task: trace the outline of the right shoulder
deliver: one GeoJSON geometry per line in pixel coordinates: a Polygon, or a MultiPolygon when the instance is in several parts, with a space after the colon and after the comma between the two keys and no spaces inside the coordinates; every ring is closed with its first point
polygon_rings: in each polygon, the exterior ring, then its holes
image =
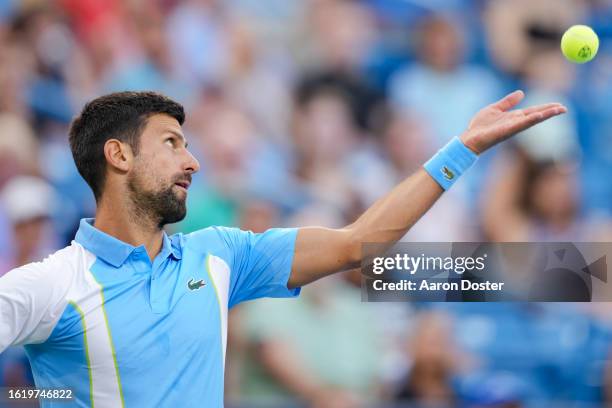
{"type": "Polygon", "coordinates": [[[37,262],[33,262],[11,270],[0,278],[0,282],[4,284],[2,287],[11,286],[11,282],[16,285],[20,283],[36,282],[36,286],[48,289],[62,287],[67,290],[86,270],[88,270],[95,261],[95,256],[87,251],[79,244],[74,240],[70,245],[47,256],[44,260],[37,262]]]}
{"type": "Polygon", "coordinates": [[[61,317],[64,310],[70,300],[74,298],[77,293],[86,293],[81,290],[87,283],[87,272],[95,261],[95,257],[84,249],[81,245],[73,241],[71,245],[50,255],[41,262],[34,262],[12,270],[0,278],[0,352],[10,345],[40,343],[46,340],[61,317]]]}

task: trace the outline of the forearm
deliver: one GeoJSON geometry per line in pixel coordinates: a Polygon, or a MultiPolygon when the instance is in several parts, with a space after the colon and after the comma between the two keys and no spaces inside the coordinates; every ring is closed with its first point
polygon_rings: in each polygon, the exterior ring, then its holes
{"type": "Polygon", "coordinates": [[[419,170],[413,175],[401,183],[392,191],[364,213],[349,229],[357,242],[353,249],[354,253],[353,260],[362,260],[361,243],[368,242],[384,243],[390,245],[399,240],[431,207],[441,195],[444,190],[449,188],[477,161],[477,152],[467,147],[465,143],[458,138],[454,138],[435,155],[419,170]]]}
{"type": "Polygon", "coordinates": [[[355,262],[361,261],[361,244],[365,242],[393,243],[401,239],[412,226],[427,212],[442,194],[444,190],[440,186],[422,167],[414,174],[406,179],[398,185],[389,193],[380,199],[371,207],[354,223],[347,228],[352,236],[354,243],[352,258],[355,262]]]}
{"type": "Polygon", "coordinates": [[[360,266],[361,261],[361,247],[363,242],[380,242],[393,243],[399,240],[428,210],[441,195],[444,190],[423,168],[402,182],[363,213],[353,224],[341,229],[332,229],[320,227],[301,228],[298,234],[293,269],[288,286],[292,288],[305,285],[330,274],[360,266]]]}

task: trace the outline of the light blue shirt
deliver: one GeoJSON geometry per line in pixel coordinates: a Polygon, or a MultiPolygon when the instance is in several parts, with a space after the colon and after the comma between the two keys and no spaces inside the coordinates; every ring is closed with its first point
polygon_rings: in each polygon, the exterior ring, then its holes
{"type": "MultiPolygon", "coordinates": [[[[288,290],[287,285],[293,259],[297,229],[271,229],[261,235],[230,228],[211,227],[188,234],[163,235],[163,248],[151,263],[144,246],[134,247],[96,229],[92,219],[83,219],[73,243],[42,261],[13,270],[0,279],[0,352],[12,344],[26,344],[37,388],[71,388],[74,394],[73,406],[117,407],[223,407],[223,387],[228,309],[240,302],[262,297],[297,297],[300,289],[288,290]]],[[[56,406],[51,402],[44,402],[43,406],[56,406]]]]}

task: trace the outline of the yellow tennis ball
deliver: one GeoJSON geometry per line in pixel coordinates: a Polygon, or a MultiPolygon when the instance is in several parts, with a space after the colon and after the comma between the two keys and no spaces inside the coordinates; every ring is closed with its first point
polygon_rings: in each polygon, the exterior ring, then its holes
{"type": "Polygon", "coordinates": [[[561,41],[561,49],[563,54],[569,61],[582,64],[591,60],[596,56],[599,45],[599,40],[597,35],[590,26],[582,25],[574,25],[567,30],[563,35],[561,41]]]}

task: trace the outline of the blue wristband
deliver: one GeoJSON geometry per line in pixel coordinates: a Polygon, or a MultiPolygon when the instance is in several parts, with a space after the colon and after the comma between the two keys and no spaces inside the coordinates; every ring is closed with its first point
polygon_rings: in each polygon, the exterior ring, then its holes
{"type": "Polygon", "coordinates": [[[436,153],[430,160],[425,163],[424,168],[444,190],[448,190],[463,173],[472,166],[477,159],[478,155],[464,145],[458,137],[454,137],[451,141],[436,153]]]}

